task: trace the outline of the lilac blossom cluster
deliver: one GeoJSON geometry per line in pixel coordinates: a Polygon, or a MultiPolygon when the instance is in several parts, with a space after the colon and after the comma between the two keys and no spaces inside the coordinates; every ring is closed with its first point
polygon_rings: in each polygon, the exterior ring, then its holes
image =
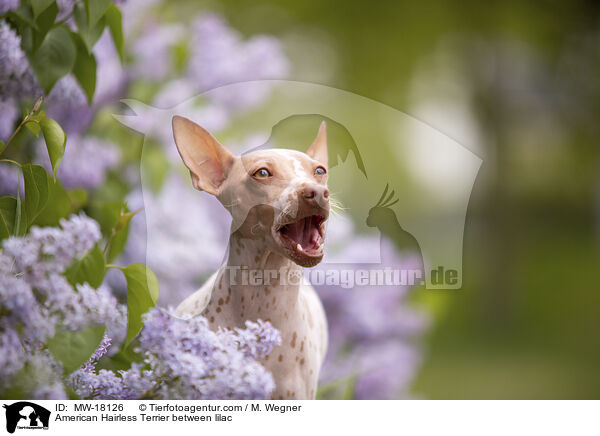
{"type": "Polygon", "coordinates": [[[22,199],[24,191],[23,179],[19,172],[17,167],[11,163],[7,162],[0,162],[0,196],[10,195],[16,197],[17,195],[17,190],[18,188],[22,199]]]}
{"type": "Polygon", "coordinates": [[[123,399],[146,398],[175,399],[268,399],[275,386],[271,375],[256,360],[269,354],[274,346],[282,344],[280,334],[268,322],[246,323],[245,329],[211,331],[205,318],[199,317],[187,319],[177,318],[172,311],[153,309],[145,315],[145,326],[140,335],[137,351],[144,356],[144,364],[133,364],[131,369],[115,373],[106,369],[95,370],[97,361],[105,354],[110,342],[105,338],[90,360],[70,377],[69,383],[80,397],[92,399],[123,399]]]}
{"type": "MultiPolygon", "coordinates": [[[[40,93],[39,87],[31,69],[25,54],[21,49],[21,39],[13,29],[4,20],[0,20],[0,107],[2,115],[0,122],[0,140],[5,141],[13,131],[14,123],[19,113],[16,106],[22,98],[35,96],[40,93]]],[[[0,8],[8,8],[12,5],[4,3],[0,8]]]]}
{"type": "MultiPolygon", "coordinates": [[[[197,92],[202,92],[220,87],[227,84],[253,80],[286,78],[289,72],[289,63],[284,53],[280,43],[276,38],[264,35],[255,36],[246,41],[242,40],[239,33],[228,27],[222,18],[215,14],[205,14],[196,19],[192,27],[191,44],[192,50],[188,70],[188,77],[193,78],[197,92]]],[[[211,93],[212,103],[219,104],[232,109],[245,109],[255,106],[264,100],[269,91],[268,84],[256,84],[245,94],[233,93],[225,88],[211,93]]]]}
{"type": "Polygon", "coordinates": [[[0,0],[0,15],[4,14],[8,12],[16,9],[19,5],[19,0],[0,0]]]}
{"type": "MultiPolygon", "coordinates": [[[[407,304],[407,299],[412,289],[408,286],[356,286],[350,289],[325,285],[316,287],[327,314],[330,341],[327,357],[320,377],[322,386],[333,385],[345,380],[354,386],[354,397],[358,399],[396,399],[408,396],[409,385],[422,360],[418,340],[427,326],[428,320],[425,314],[407,304]]],[[[386,237],[355,235],[351,220],[342,214],[330,216],[327,235],[328,253],[324,262],[316,268],[326,270],[331,262],[337,268],[379,269],[386,266],[395,269],[421,269],[420,261],[414,253],[407,252],[399,253],[386,237]],[[381,253],[381,263],[369,263],[372,253],[381,253]]]]}
{"type": "Polygon", "coordinates": [[[25,54],[21,48],[21,39],[13,29],[4,20],[0,20],[0,101],[9,102],[33,95],[39,91],[39,87],[31,69],[25,54]]]}
{"type": "Polygon", "coordinates": [[[30,233],[22,237],[11,237],[3,241],[0,254],[0,353],[2,360],[0,367],[0,390],[10,389],[14,383],[18,383],[18,388],[30,396],[37,398],[65,398],[61,380],[62,369],[43,346],[59,329],[76,331],[90,326],[106,324],[110,333],[121,338],[125,323],[125,308],[120,305],[107,287],[103,286],[96,290],[86,283],[77,285],[76,289],[67,281],[63,274],[70,264],[90,250],[100,240],[100,230],[97,223],[84,215],[73,215],[68,219],[61,220],[61,227],[31,228],[30,233]],[[30,371],[35,377],[25,377],[30,371]]]}

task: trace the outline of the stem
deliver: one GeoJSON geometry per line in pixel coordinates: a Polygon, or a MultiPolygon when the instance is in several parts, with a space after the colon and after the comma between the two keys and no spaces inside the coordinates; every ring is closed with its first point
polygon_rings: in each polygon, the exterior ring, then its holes
{"type": "Polygon", "coordinates": [[[110,236],[107,242],[103,251],[103,253],[105,256],[107,252],[109,247],[112,243],[113,240],[116,235],[116,230],[113,228],[110,236]]]}
{"type": "Polygon", "coordinates": [[[13,164],[21,168],[22,166],[22,165],[15,161],[10,159],[0,159],[0,162],[5,162],[13,164]]]}
{"type": "Polygon", "coordinates": [[[0,150],[0,155],[1,155],[20,130],[29,120],[39,109],[43,101],[43,96],[38,98],[38,99],[34,105],[32,110],[28,113],[8,139],[6,143],[4,144],[0,150]]]}

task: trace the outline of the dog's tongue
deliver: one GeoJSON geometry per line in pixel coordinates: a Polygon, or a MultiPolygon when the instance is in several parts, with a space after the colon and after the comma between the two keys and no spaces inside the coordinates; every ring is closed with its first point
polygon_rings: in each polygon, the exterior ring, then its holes
{"type": "Polygon", "coordinates": [[[313,220],[313,217],[307,217],[296,222],[288,224],[281,232],[294,241],[299,244],[304,248],[316,248],[315,242],[318,240],[318,230],[313,220]]]}

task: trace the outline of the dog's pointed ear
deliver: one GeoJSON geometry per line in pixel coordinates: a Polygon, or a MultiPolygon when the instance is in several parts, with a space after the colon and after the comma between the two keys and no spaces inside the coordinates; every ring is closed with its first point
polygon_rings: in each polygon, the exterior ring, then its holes
{"type": "Polygon", "coordinates": [[[206,130],[197,124],[186,118],[175,115],[172,120],[173,135],[179,153],[185,165],[189,169],[194,187],[199,190],[203,190],[214,195],[218,195],[223,184],[234,161],[234,156],[223,146],[206,130]]]}
{"type": "Polygon", "coordinates": [[[327,136],[326,129],[326,124],[323,120],[319,128],[316,138],[307,151],[306,154],[312,158],[327,166],[328,164],[327,136]]]}

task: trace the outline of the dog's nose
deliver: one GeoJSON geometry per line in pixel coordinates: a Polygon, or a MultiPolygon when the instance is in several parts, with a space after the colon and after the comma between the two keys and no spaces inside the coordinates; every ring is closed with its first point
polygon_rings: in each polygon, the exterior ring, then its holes
{"type": "Polygon", "coordinates": [[[324,201],[328,201],[329,197],[329,191],[326,186],[316,185],[310,185],[303,188],[302,194],[303,198],[309,203],[314,203],[319,204],[324,201]]]}

